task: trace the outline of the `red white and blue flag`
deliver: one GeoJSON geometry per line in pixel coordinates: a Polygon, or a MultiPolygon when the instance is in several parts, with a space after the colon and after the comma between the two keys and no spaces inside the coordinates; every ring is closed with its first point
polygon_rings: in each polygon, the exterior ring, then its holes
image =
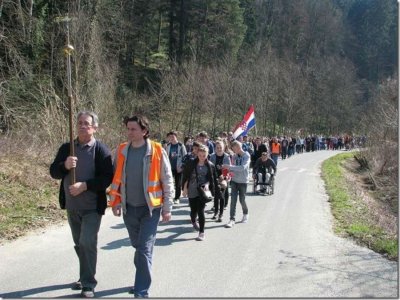
{"type": "Polygon", "coordinates": [[[256,125],[255,118],[254,106],[252,104],[249,109],[245,115],[242,121],[237,125],[233,131],[233,133],[232,137],[235,139],[243,135],[247,135],[247,132],[251,129],[256,125]]]}

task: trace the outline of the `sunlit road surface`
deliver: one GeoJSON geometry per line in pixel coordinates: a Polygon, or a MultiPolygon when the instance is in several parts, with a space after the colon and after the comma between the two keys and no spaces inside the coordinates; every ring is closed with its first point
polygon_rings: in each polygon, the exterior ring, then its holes
{"type": "MultiPolygon", "coordinates": [[[[305,297],[376,297],[381,298],[398,297],[398,275],[397,264],[366,248],[358,246],[352,241],[335,236],[332,226],[333,221],[328,200],[320,174],[321,161],[339,152],[329,151],[305,153],[279,162],[274,196],[252,196],[252,185],[248,186],[247,202],[250,218],[247,224],[239,222],[231,229],[223,227],[229,219],[229,209],[225,210],[224,223],[217,223],[211,220],[210,203],[206,209],[206,241],[200,242],[195,240],[197,233],[193,231],[189,218],[188,200],[184,200],[174,209],[172,222],[159,226],[158,237],[154,251],[153,272],[153,283],[149,293],[151,297],[305,297]]],[[[0,297],[7,298],[32,297],[61,297],[70,298],[79,297],[79,291],[70,290],[70,284],[79,278],[78,266],[68,225],[51,227],[0,247],[0,297]]],[[[134,282],[133,251],[122,219],[114,217],[109,209],[102,221],[99,238],[96,297],[134,297],[127,293],[134,282]]],[[[242,213],[239,202],[237,208],[237,220],[241,221],[242,213]]]]}

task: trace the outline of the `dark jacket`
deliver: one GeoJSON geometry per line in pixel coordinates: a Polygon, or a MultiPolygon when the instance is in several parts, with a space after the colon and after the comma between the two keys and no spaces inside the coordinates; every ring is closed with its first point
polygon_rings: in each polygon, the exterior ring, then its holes
{"type": "Polygon", "coordinates": [[[268,151],[267,146],[263,143],[259,145],[258,150],[256,145],[254,145],[254,151],[252,155],[251,156],[251,161],[255,162],[259,158],[260,158],[262,153],[268,151]]]}
{"type": "MultiPolygon", "coordinates": [[[[106,188],[111,184],[113,177],[113,169],[111,152],[109,150],[106,146],[97,140],[95,141],[95,177],[86,181],[87,189],[97,193],[97,210],[99,214],[103,215],[107,206],[106,188]]],[[[69,155],[70,143],[64,143],[59,149],[57,154],[53,162],[50,166],[50,174],[53,179],[61,179],[59,194],[59,201],[61,209],[65,209],[65,205],[66,199],[63,185],[65,176],[70,172],[65,168],[64,163],[69,155]]]]}
{"type": "Polygon", "coordinates": [[[272,173],[271,171],[273,168],[275,174],[277,170],[276,167],[275,162],[270,158],[269,157],[266,161],[262,161],[262,160],[261,156],[255,163],[253,167],[253,173],[254,175],[258,173],[266,173],[264,172],[272,173]]]}
{"type": "MultiPolygon", "coordinates": [[[[211,192],[214,197],[221,197],[220,193],[220,189],[217,176],[215,165],[211,162],[207,160],[206,160],[205,164],[207,167],[207,174],[206,178],[209,183],[209,188],[211,192]]],[[[190,181],[191,175],[194,171],[199,161],[198,158],[194,158],[196,159],[190,160],[185,164],[185,167],[183,171],[182,184],[182,189],[183,189],[186,183],[190,181]]]]}

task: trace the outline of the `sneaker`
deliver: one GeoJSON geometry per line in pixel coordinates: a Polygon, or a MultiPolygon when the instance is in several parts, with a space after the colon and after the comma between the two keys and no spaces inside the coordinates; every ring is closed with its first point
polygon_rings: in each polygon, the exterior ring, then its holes
{"type": "Polygon", "coordinates": [[[80,278],[79,280],[73,283],[72,284],[71,289],[74,290],[82,290],[82,285],[80,281],[80,278]]]}
{"type": "Polygon", "coordinates": [[[249,216],[248,214],[244,214],[242,219],[242,223],[247,223],[248,222],[249,216]]]}
{"type": "Polygon", "coordinates": [[[217,219],[217,215],[215,213],[214,216],[210,219],[215,220],[217,219]]]}
{"type": "Polygon", "coordinates": [[[196,222],[192,223],[193,227],[196,231],[199,231],[200,229],[199,224],[196,220],[196,222]]]}
{"type": "Polygon", "coordinates": [[[218,222],[222,222],[222,216],[218,216],[220,217],[215,221],[218,222]]]}
{"type": "Polygon", "coordinates": [[[134,288],[136,287],[132,287],[129,291],[128,293],[131,294],[135,295],[134,296],[134,298],[148,298],[148,295],[142,295],[136,294],[134,288]]]}
{"type": "Polygon", "coordinates": [[[85,287],[84,286],[81,293],[81,297],[84,298],[93,298],[95,297],[94,290],[93,288],[85,287]]]}
{"type": "Polygon", "coordinates": [[[173,202],[175,204],[179,204],[180,202],[180,200],[178,199],[174,199],[173,202]]]}
{"type": "Polygon", "coordinates": [[[205,240],[205,236],[204,231],[203,233],[199,233],[198,237],[195,239],[198,241],[204,241],[205,240]]]}
{"type": "Polygon", "coordinates": [[[227,228],[232,228],[234,226],[235,222],[234,220],[230,220],[225,226],[227,228]]]}

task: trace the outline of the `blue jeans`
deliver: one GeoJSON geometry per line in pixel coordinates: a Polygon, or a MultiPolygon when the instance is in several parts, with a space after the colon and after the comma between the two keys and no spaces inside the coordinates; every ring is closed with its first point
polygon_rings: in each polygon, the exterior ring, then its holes
{"type": "Polygon", "coordinates": [[[230,218],[231,220],[235,220],[236,209],[237,199],[239,194],[239,200],[242,207],[243,213],[244,214],[248,214],[248,208],[245,201],[245,197],[247,188],[247,183],[237,183],[233,181],[231,181],[231,199],[230,214],[230,218]]]}
{"type": "Polygon", "coordinates": [[[278,160],[279,154],[271,154],[271,158],[274,162],[277,168],[278,162],[278,160]]]}
{"type": "Polygon", "coordinates": [[[80,280],[83,287],[95,288],[97,284],[95,277],[97,261],[97,250],[98,234],[101,222],[102,216],[98,214],[97,209],[93,210],[67,210],[68,223],[69,223],[73,239],[75,245],[74,247],[79,260],[80,270],[80,280]]]}
{"type": "Polygon", "coordinates": [[[134,257],[134,262],[136,269],[134,288],[134,292],[135,296],[139,296],[146,297],[151,284],[151,273],[153,249],[156,239],[157,228],[160,218],[161,212],[161,208],[153,209],[151,216],[148,206],[144,206],[136,207],[127,205],[127,209],[126,214],[123,215],[124,222],[128,231],[132,246],[136,249],[134,257]]]}

